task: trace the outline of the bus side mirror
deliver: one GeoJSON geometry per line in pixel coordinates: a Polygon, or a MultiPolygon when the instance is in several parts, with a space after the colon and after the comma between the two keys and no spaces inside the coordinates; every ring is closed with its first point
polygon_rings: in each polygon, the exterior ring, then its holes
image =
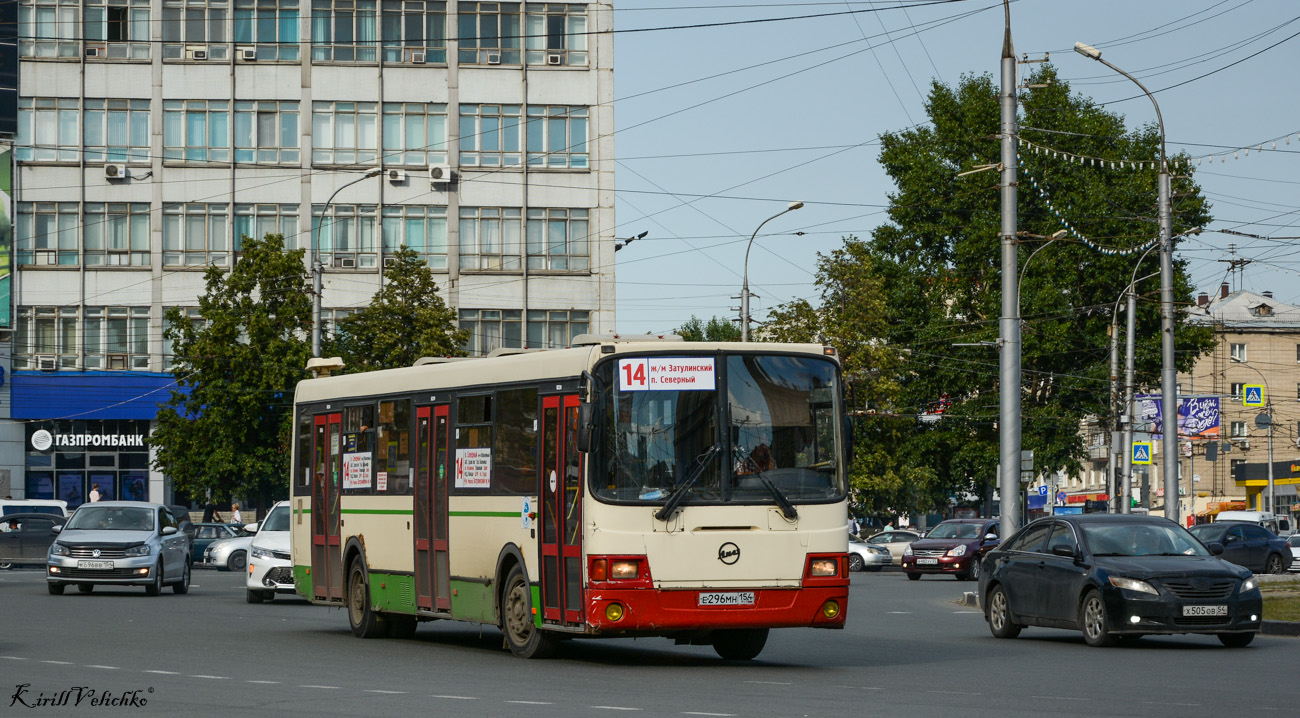
{"type": "Polygon", "coordinates": [[[576,440],[576,449],[582,453],[589,453],[592,449],[593,437],[595,430],[595,405],[589,402],[584,402],[579,405],[579,413],[576,440]]]}
{"type": "Polygon", "coordinates": [[[846,475],[851,468],[854,457],[854,422],[850,416],[844,415],[843,421],[845,469],[846,475]]]}

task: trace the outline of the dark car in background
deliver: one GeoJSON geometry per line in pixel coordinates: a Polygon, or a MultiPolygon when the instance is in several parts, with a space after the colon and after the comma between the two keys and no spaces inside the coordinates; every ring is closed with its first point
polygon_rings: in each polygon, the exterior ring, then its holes
{"type": "Polygon", "coordinates": [[[203,563],[205,553],[208,547],[216,541],[243,536],[252,536],[242,526],[222,523],[191,523],[192,531],[187,530],[192,536],[191,554],[192,562],[197,565],[203,563]]]}
{"type": "Polygon", "coordinates": [[[1281,574],[1287,571],[1292,561],[1292,552],[1286,541],[1269,530],[1253,522],[1237,521],[1218,521],[1195,526],[1188,530],[1207,547],[1216,543],[1222,546],[1221,558],[1249,569],[1255,573],[1281,574]]]}
{"type": "Polygon", "coordinates": [[[1162,517],[1106,514],[1085,514],[1038,519],[1022,528],[984,558],[978,597],[993,636],[1014,639],[1026,625],[1081,630],[1087,645],[1102,646],[1151,634],[1213,634],[1227,647],[1246,647],[1261,627],[1262,601],[1257,580],[1247,569],[1216,557],[1217,543],[1208,548],[1178,524],[1162,517]]]}
{"type": "Polygon", "coordinates": [[[998,545],[999,519],[978,518],[974,519],[951,519],[941,522],[922,538],[910,543],[903,550],[902,567],[909,580],[918,580],[922,574],[952,574],[959,580],[978,580],[980,570],[980,559],[990,550],[998,545]]]}
{"type": "Polygon", "coordinates": [[[8,569],[15,565],[44,565],[49,547],[55,539],[54,526],[61,526],[67,521],[67,517],[44,513],[10,513],[0,519],[0,569],[8,569]]]}

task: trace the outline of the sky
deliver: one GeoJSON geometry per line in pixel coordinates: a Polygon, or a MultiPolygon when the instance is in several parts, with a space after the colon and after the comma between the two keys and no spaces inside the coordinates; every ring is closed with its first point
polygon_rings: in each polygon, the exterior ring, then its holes
{"type": "MultiPolygon", "coordinates": [[[[800,297],[816,303],[816,258],[841,246],[845,236],[867,237],[881,223],[893,184],[878,162],[880,135],[926,122],[924,99],[933,80],[954,86],[964,74],[999,74],[1005,12],[995,0],[881,0],[874,2],[759,2],[658,0],[615,5],[616,238],[648,234],[617,252],[617,332],[669,333],[694,316],[736,318],[748,240],[762,222],[798,200],[805,206],[768,222],[755,238],[748,265],[753,317],[760,322],[773,307],[800,297]]],[[[1135,76],[1154,93],[1163,115],[1169,155],[1185,152],[1201,162],[1194,175],[1211,205],[1212,224],[1179,246],[1197,289],[1213,293],[1226,281],[1232,290],[1271,291],[1282,301],[1300,305],[1300,202],[1300,94],[1295,91],[1300,60],[1300,3],[1284,0],[1018,0],[1010,4],[1014,50],[1035,60],[1046,55],[1072,89],[1124,116],[1130,128],[1156,121],[1153,106],[1131,81],[1072,50],[1076,40],[1100,48],[1105,59],[1135,76]],[[1233,273],[1230,260],[1250,260],[1233,273]]],[[[990,261],[997,261],[998,238],[989,237],[990,261]]],[[[1022,76],[1038,66],[1021,65],[1022,76]]]]}

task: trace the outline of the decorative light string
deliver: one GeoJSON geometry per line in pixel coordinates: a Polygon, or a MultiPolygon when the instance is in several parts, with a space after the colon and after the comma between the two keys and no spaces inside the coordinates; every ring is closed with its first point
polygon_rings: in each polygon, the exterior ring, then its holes
{"type": "MultiPolygon", "coordinates": [[[[1157,170],[1159,165],[1158,161],[1148,160],[1136,160],[1097,157],[1068,152],[1017,137],[1017,141],[1021,147],[1031,148],[1036,155],[1049,155],[1057,159],[1065,158],[1068,162],[1105,169],[1157,170]]],[[[1249,157],[1252,150],[1258,153],[1277,150],[1279,140],[1290,146],[1293,134],[1300,145],[1300,133],[1290,133],[1269,140],[1238,148],[1189,157],[1169,158],[1168,163],[1171,168],[1186,168],[1193,164],[1199,166],[1204,162],[1212,165],[1217,155],[1220,162],[1225,162],[1230,158],[1236,160],[1249,157]]]]}
{"type": "Polygon", "coordinates": [[[1049,196],[1043,187],[1039,185],[1035,178],[1026,171],[1023,159],[1019,159],[1019,166],[1025,178],[1029,181],[1049,210],[1058,220],[1063,228],[1072,236],[1090,248],[1106,256],[1123,256],[1145,251],[1157,242],[1159,238],[1155,238],[1135,247],[1122,249],[1099,245],[1089,239],[1070,224],[1052,202],[1049,196]]]}

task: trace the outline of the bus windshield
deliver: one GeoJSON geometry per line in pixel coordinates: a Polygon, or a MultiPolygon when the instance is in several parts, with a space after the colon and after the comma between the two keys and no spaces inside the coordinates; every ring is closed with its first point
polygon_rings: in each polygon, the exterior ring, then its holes
{"type": "MultiPolygon", "coordinates": [[[[744,354],[721,357],[696,357],[685,363],[692,372],[711,365],[713,378],[703,377],[701,389],[683,389],[670,382],[625,391],[634,375],[616,376],[616,364],[625,368],[630,360],[608,362],[598,368],[602,469],[591,473],[592,494],[606,501],[661,504],[684,482],[691,482],[684,503],[780,503],[779,494],[790,502],[832,501],[845,494],[839,447],[839,393],[835,363],[820,358],[744,354]]],[[[665,357],[661,365],[679,360],[665,357]]]]}

